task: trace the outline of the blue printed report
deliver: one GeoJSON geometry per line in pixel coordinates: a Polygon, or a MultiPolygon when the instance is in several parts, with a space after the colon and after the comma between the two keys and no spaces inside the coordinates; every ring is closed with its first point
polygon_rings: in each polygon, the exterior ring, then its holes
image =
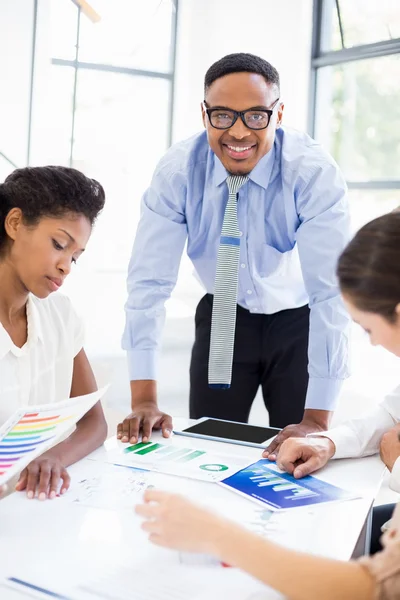
{"type": "Polygon", "coordinates": [[[266,459],[262,459],[255,463],[222,480],[219,484],[268,507],[272,510],[281,510],[329,502],[348,500],[358,498],[355,494],[325,482],[313,476],[306,476],[301,479],[296,479],[291,475],[281,471],[277,466],[266,459]]]}

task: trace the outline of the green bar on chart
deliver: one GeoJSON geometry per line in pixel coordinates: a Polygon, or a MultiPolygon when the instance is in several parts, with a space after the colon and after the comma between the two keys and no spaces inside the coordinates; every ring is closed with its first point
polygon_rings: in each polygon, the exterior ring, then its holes
{"type": "Polygon", "coordinates": [[[124,449],[124,453],[136,452],[138,450],[143,447],[151,445],[154,442],[141,442],[131,446],[130,446],[124,449]]]}
{"type": "Polygon", "coordinates": [[[192,452],[192,449],[186,448],[177,451],[173,453],[164,456],[159,460],[170,460],[175,462],[179,458],[192,452]]]}
{"type": "Polygon", "coordinates": [[[199,457],[200,456],[206,453],[205,451],[194,451],[189,454],[179,459],[177,462],[187,462],[199,457]]]}
{"type": "Polygon", "coordinates": [[[171,453],[177,450],[177,447],[175,446],[168,446],[162,445],[162,448],[158,450],[157,451],[157,456],[159,455],[163,455],[171,453]]]}
{"type": "Polygon", "coordinates": [[[135,453],[137,455],[145,455],[154,451],[162,447],[162,444],[156,443],[155,443],[151,445],[151,446],[143,448],[135,453]]]}

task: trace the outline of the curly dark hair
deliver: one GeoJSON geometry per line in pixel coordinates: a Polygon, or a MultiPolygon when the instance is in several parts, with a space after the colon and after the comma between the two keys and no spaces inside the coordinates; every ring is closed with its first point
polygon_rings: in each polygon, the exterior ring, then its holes
{"type": "Polygon", "coordinates": [[[224,76],[232,73],[245,72],[255,73],[261,75],[268,83],[276,86],[278,93],[280,88],[280,79],[278,71],[268,62],[260,57],[249,53],[236,53],[227,55],[216,62],[207,70],[204,82],[204,95],[214,81],[224,76]]]}
{"type": "Polygon", "coordinates": [[[41,167],[29,167],[17,169],[10,174],[0,186],[0,250],[8,239],[4,226],[5,219],[10,210],[14,208],[20,208],[23,214],[24,222],[28,225],[35,225],[42,217],[60,217],[68,213],[74,213],[85,216],[92,225],[104,206],[105,200],[104,190],[100,183],[87,177],[81,172],[75,169],[61,166],[45,166],[41,167]]]}

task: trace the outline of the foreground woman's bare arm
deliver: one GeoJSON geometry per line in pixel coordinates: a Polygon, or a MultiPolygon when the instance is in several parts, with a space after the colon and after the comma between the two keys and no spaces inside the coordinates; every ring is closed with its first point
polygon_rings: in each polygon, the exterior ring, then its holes
{"type": "Polygon", "coordinates": [[[233,523],[194,505],[182,497],[158,491],[147,491],[145,495],[145,504],[136,507],[136,512],[147,519],[141,527],[150,533],[150,540],[157,544],[172,548],[196,552],[206,552],[233,566],[240,568],[293,600],[338,600],[373,600],[376,587],[375,581],[369,571],[355,561],[347,563],[316,557],[287,549],[258,536],[233,523]]]}

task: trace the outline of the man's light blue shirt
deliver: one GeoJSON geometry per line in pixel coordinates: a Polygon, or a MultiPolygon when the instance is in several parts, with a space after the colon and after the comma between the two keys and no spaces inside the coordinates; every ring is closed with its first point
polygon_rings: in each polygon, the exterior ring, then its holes
{"type": "MultiPolygon", "coordinates": [[[[238,303],[251,312],[269,314],[310,304],[309,363],[309,383],[305,408],[333,410],[343,381],[348,375],[349,318],[340,297],[335,272],[337,260],[349,238],[349,216],[345,181],[333,159],[311,137],[296,131],[283,128],[277,130],[273,148],[256,165],[238,196],[238,220],[241,233],[238,303]]],[[[123,346],[128,352],[130,380],[157,379],[157,359],[165,316],[165,304],[175,285],[182,253],[187,239],[187,252],[206,291],[213,294],[217,255],[228,192],[226,181],[228,173],[211,149],[204,132],[170,148],[157,167],[150,186],[143,196],[141,216],[137,231],[128,273],[128,300],[126,304],[126,325],[123,337],[123,346]]]]}

